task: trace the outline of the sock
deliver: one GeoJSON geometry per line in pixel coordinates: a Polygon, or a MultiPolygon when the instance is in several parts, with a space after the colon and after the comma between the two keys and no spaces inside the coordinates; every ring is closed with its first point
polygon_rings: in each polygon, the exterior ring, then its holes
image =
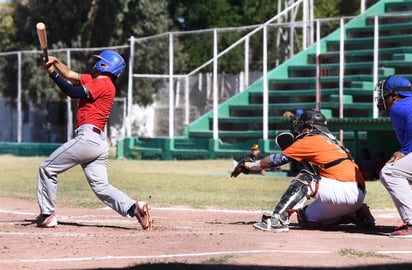
{"type": "Polygon", "coordinates": [[[137,216],[136,215],[136,204],[133,204],[129,209],[127,212],[127,214],[131,217],[137,216]]]}

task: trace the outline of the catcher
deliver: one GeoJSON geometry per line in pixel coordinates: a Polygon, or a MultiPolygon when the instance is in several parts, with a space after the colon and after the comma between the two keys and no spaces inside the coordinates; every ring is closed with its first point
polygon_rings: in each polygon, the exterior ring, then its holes
{"type": "Polygon", "coordinates": [[[263,213],[262,221],[252,225],[257,229],[267,231],[284,232],[289,230],[290,217],[292,213],[297,212],[299,226],[327,226],[341,224],[353,223],[365,228],[373,228],[375,223],[367,205],[363,203],[366,193],[365,182],[359,169],[348,151],[333,135],[327,127],[327,121],[323,114],[315,110],[306,110],[303,114],[294,116],[291,121],[291,133],[283,133],[276,138],[276,142],[282,151],[274,153],[256,162],[241,161],[232,173],[231,177],[235,177],[242,173],[247,173],[251,170],[258,170],[281,166],[293,160],[301,163],[303,168],[291,182],[289,186],[275,207],[273,213],[263,213]],[[306,201],[311,198],[315,198],[314,202],[305,206],[306,201]]]}

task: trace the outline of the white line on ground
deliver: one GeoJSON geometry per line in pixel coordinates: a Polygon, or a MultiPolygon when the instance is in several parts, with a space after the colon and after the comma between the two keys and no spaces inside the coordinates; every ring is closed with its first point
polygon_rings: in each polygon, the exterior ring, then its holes
{"type": "MultiPolygon", "coordinates": [[[[265,211],[263,210],[243,210],[221,209],[217,209],[211,208],[203,209],[187,208],[165,207],[152,207],[152,210],[173,211],[181,211],[188,212],[186,211],[199,212],[204,212],[227,213],[231,213],[235,214],[239,213],[244,214],[250,214],[261,213],[265,211]]],[[[16,214],[21,215],[37,215],[34,213],[8,210],[4,209],[0,209],[0,213],[16,214]]],[[[374,215],[377,217],[388,218],[392,218],[397,215],[396,211],[393,209],[389,209],[394,213],[375,213],[374,215]]],[[[100,208],[100,210],[112,210],[111,208],[107,207],[102,207],[104,208],[100,208]]],[[[88,216],[93,217],[93,215],[85,215],[83,216],[88,216]]]]}
{"type": "Polygon", "coordinates": [[[177,211],[188,211],[203,212],[207,212],[226,213],[241,213],[246,214],[253,213],[251,214],[257,213],[261,213],[264,211],[262,210],[241,210],[221,209],[214,209],[210,208],[206,209],[202,209],[184,208],[165,208],[160,207],[156,208],[151,208],[157,210],[161,210],[168,211],[166,210],[177,211]]]}
{"type": "Polygon", "coordinates": [[[21,262],[26,263],[49,262],[56,262],[79,261],[102,260],[111,260],[115,259],[120,260],[124,260],[137,259],[135,260],[144,259],[164,259],[168,258],[191,257],[216,256],[232,255],[239,254],[245,254],[268,253],[296,253],[303,254],[301,253],[312,254],[329,254],[333,251],[313,251],[315,250],[308,251],[286,250],[244,250],[242,251],[229,251],[215,252],[193,253],[170,254],[150,255],[124,256],[114,256],[92,257],[66,258],[35,259],[28,259],[6,260],[0,260],[0,263],[10,263],[21,262]]]}
{"type": "Polygon", "coordinates": [[[379,251],[375,253],[384,254],[412,254],[412,250],[407,250],[405,251],[379,251]]]}
{"type": "Polygon", "coordinates": [[[19,215],[36,215],[36,214],[28,212],[17,211],[13,211],[9,210],[0,209],[0,213],[14,214],[19,215]]]}
{"type": "MultiPolygon", "coordinates": [[[[212,208],[205,209],[185,208],[177,208],[169,207],[171,208],[163,207],[154,207],[150,208],[153,210],[172,211],[181,211],[188,212],[186,211],[199,212],[207,212],[228,213],[235,213],[233,214],[240,213],[246,213],[244,214],[251,213],[261,213],[264,211],[262,210],[241,210],[221,209],[210,209],[212,208]]],[[[0,213],[12,214],[25,215],[37,215],[34,213],[8,210],[4,209],[0,209],[0,213]]],[[[105,208],[101,208],[98,210],[112,210],[112,209],[108,207],[103,207],[105,208]]],[[[88,215],[86,216],[90,216],[92,215],[88,215]]]]}
{"type": "MultiPolygon", "coordinates": [[[[24,263],[53,262],[83,261],[100,260],[129,260],[133,259],[137,260],[152,259],[163,259],[185,257],[193,257],[216,256],[248,254],[276,253],[283,254],[290,254],[294,253],[299,254],[330,254],[335,252],[333,251],[327,251],[305,250],[242,250],[238,251],[227,251],[215,252],[193,253],[168,254],[152,255],[123,256],[113,256],[93,257],[63,258],[37,259],[27,259],[5,260],[0,260],[0,263],[17,263],[15,262],[24,263]]],[[[391,251],[377,251],[374,253],[383,254],[412,254],[412,250],[402,251],[398,251],[395,250],[391,251]]]]}
{"type": "Polygon", "coordinates": [[[0,235],[9,236],[14,236],[35,237],[43,236],[52,237],[93,237],[100,236],[108,238],[109,237],[141,237],[145,234],[142,232],[138,231],[130,233],[112,235],[105,233],[77,233],[55,232],[51,232],[49,231],[53,229],[46,229],[47,231],[37,233],[35,232],[0,232],[0,235]]]}

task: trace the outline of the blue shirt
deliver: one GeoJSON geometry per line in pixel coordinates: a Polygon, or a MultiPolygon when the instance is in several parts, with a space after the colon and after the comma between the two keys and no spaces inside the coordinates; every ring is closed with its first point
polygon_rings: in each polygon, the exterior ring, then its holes
{"type": "Polygon", "coordinates": [[[412,152],[412,97],[408,97],[400,100],[393,104],[390,110],[390,116],[393,127],[394,127],[397,138],[401,145],[400,152],[406,155],[412,152]]]}

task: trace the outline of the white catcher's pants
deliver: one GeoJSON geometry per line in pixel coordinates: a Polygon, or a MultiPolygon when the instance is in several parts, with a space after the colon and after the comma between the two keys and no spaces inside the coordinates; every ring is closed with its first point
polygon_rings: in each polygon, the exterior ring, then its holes
{"type": "MultiPolygon", "coordinates": [[[[314,201],[304,210],[308,221],[313,222],[319,222],[331,220],[348,215],[353,213],[362,206],[366,194],[358,188],[357,182],[344,182],[322,177],[319,183],[319,188],[314,201]]],[[[315,183],[312,183],[312,190],[315,190],[315,183]]]]}
{"type": "Polygon", "coordinates": [[[91,188],[98,198],[108,206],[123,216],[126,216],[128,209],[136,202],[121,191],[109,184],[107,174],[108,146],[104,132],[99,134],[93,131],[93,125],[83,125],[76,130],[76,136],[55,150],[39,167],[38,184],[37,196],[41,214],[50,214],[55,212],[58,181],[57,175],[77,165],[81,165],[91,188]]]}

